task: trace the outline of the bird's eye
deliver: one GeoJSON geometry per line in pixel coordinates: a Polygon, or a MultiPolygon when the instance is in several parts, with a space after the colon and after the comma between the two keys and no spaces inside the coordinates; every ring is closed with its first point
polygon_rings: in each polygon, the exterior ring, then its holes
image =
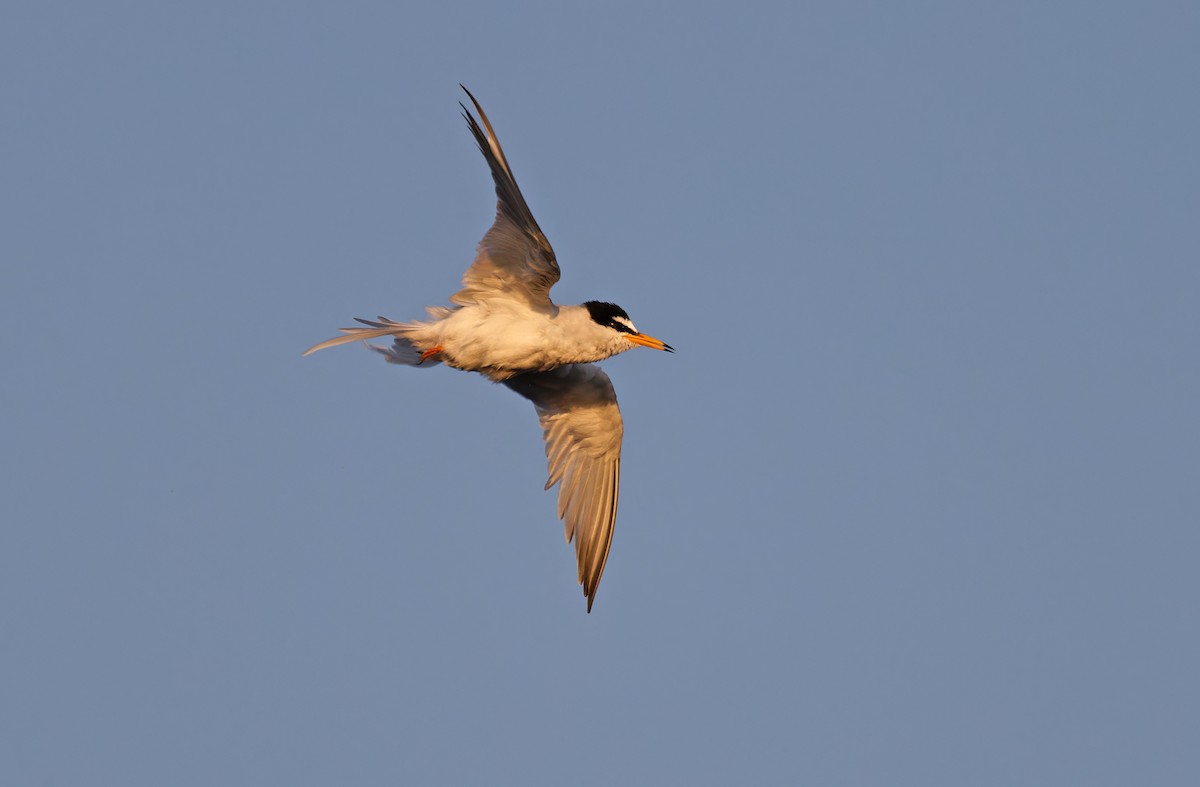
{"type": "Polygon", "coordinates": [[[637,332],[631,321],[625,318],[617,316],[610,321],[609,326],[618,331],[627,333],[636,334],[637,332]]]}

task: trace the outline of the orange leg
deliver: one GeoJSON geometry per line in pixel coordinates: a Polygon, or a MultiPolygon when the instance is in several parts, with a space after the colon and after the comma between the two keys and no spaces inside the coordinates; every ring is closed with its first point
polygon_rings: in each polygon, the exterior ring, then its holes
{"type": "Polygon", "coordinates": [[[422,363],[438,353],[442,352],[443,348],[440,344],[430,349],[422,352],[418,365],[422,363]]]}

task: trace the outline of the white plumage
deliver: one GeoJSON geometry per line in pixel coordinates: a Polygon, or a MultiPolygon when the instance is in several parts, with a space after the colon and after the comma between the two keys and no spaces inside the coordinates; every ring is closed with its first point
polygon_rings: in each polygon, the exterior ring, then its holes
{"type": "Polygon", "coordinates": [[[482,122],[482,129],[464,105],[463,114],[492,172],[498,198],[496,220],[480,242],[475,260],[463,276],[463,288],[449,298],[454,307],[428,306],[428,320],[400,323],[381,317],[374,321],[359,319],[366,327],[343,328],[343,335],[315,345],[304,354],[357,340],[392,337],[391,346],[370,346],[391,362],[411,366],[445,365],[485,375],[532,401],[544,431],[549,470],[546,490],[559,483],[558,516],[563,519],[567,541],[575,543],[579,576],[590,612],[611,545],[617,506],[623,425],[612,384],[604,372],[591,364],[639,345],[674,352],[668,344],[637,331],[625,311],[613,304],[591,301],[579,306],[558,306],[551,302],[548,292],[561,276],[554,252],[526,204],[489,121],[478,102],[464,87],[482,122]]]}

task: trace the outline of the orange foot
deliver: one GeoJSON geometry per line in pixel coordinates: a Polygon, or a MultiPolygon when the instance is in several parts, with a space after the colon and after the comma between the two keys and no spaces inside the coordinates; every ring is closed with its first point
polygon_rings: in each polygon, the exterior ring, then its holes
{"type": "Polygon", "coordinates": [[[443,348],[440,344],[428,350],[423,351],[417,365],[420,365],[431,357],[443,351],[443,348]]]}

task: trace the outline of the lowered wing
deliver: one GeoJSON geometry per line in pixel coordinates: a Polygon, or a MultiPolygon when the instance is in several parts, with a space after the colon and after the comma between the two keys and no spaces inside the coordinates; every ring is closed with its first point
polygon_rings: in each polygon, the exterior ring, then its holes
{"type": "Polygon", "coordinates": [[[534,403],[544,434],[549,472],[546,490],[559,483],[558,516],[563,519],[567,543],[574,541],[578,567],[578,580],[587,599],[590,612],[611,545],[618,500],[623,424],[613,387],[607,375],[598,367],[591,364],[576,364],[544,372],[519,375],[503,383],[534,403]]]}

